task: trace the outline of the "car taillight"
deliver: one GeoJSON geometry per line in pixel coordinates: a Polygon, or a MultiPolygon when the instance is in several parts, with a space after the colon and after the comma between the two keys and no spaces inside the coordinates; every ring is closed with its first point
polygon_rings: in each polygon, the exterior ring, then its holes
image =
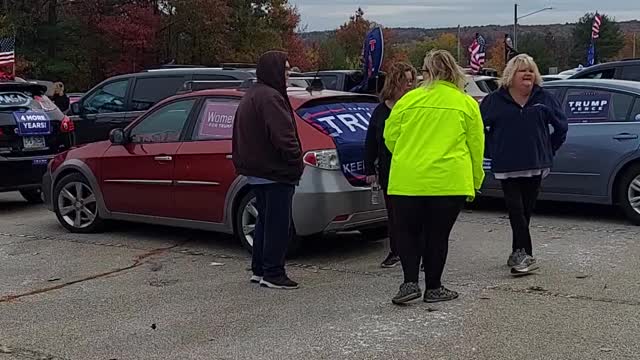
{"type": "Polygon", "coordinates": [[[303,158],[304,164],[326,170],[339,170],[340,168],[337,152],[334,148],[333,150],[318,150],[310,151],[305,154],[303,158]]]}
{"type": "Polygon", "coordinates": [[[73,120],[72,120],[67,116],[65,116],[62,121],[60,127],[61,132],[66,133],[72,132],[75,130],[75,126],[73,120]]]}

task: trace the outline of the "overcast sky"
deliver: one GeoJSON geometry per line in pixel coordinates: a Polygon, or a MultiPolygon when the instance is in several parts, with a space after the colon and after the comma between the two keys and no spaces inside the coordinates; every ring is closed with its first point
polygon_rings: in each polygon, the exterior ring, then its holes
{"type": "MultiPolygon", "coordinates": [[[[291,3],[297,6],[302,16],[302,24],[308,26],[307,31],[334,29],[345,22],[358,6],[362,7],[367,18],[389,27],[423,27],[427,28],[464,26],[513,23],[513,2],[497,0],[355,0],[290,0],[291,3]]],[[[640,19],[640,6],[632,4],[638,0],[573,0],[557,1],[535,0],[520,0],[519,15],[523,15],[550,5],[553,9],[519,20],[523,24],[542,24],[574,22],[585,13],[598,11],[613,16],[619,21],[640,19]]]]}

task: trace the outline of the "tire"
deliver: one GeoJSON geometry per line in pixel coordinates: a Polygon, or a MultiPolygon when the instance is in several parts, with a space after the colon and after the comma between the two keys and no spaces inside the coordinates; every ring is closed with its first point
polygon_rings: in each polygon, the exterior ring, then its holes
{"type": "Polygon", "coordinates": [[[72,233],[93,233],[101,231],[104,225],[104,220],[99,216],[98,205],[94,191],[85,177],[77,172],[66,176],[59,181],[55,186],[52,199],[55,214],[62,226],[72,233]],[[81,193],[79,198],[78,195],[79,189],[81,193]]]}
{"type": "Polygon", "coordinates": [[[20,193],[22,196],[28,203],[33,204],[39,204],[43,203],[42,194],[42,193],[41,189],[37,188],[36,189],[20,190],[20,193]]]}
{"type": "Polygon", "coordinates": [[[361,229],[360,232],[364,238],[365,239],[369,241],[375,241],[385,239],[388,237],[388,227],[386,226],[380,226],[378,227],[361,229]]]}
{"type": "Polygon", "coordinates": [[[617,193],[618,197],[617,201],[619,206],[630,221],[636,225],[640,225],[640,164],[635,164],[625,171],[618,183],[617,193]]]}
{"type": "MultiPolygon", "coordinates": [[[[257,218],[257,208],[255,208],[255,195],[252,190],[250,191],[243,196],[235,210],[234,221],[234,233],[244,248],[250,253],[252,253],[253,247],[253,238],[255,235],[255,226],[257,218]],[[248,205],[253,204],[253,209],[248,205]]],[[[295,227],[292,223],[292,229],[290,232],[289,244],[287,250],[287,256],[293,256],[299,251],[301,240],[296,234],[295,227]]]]}

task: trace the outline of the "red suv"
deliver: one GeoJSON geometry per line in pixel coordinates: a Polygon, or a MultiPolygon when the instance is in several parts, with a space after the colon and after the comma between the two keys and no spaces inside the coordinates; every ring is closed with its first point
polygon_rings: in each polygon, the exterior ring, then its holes
{"type": "MultiPolygon", "coordinates": [[[[124,129],[113,129],[109,140],[80,146],[60,154],[53,159],[43,180],[43,189],[45,200],[62,225],[71,232],[94,232],[103,226],[104,220],[115,219],[201,229],[236,234],[246,248],[251,249],[257,212],[254,205],[255,199],[245,178],[236,174],[231,158],[231,139],[235,111],[244,92],[240,89],[198,91],[173,97],[161,102],[124,129]]],[[[373,96],[330,91],[309,92],[291,87],[289,94],[304,152],[305,170],[294,199],[294,222],[297,235],[303,236],[327,232],[358,230],[379,233],[385,227],[386,215],[383,204],[372,204],[370,189],[364,182],[364,141],[371,113],[379,101],[373,96]]]]}

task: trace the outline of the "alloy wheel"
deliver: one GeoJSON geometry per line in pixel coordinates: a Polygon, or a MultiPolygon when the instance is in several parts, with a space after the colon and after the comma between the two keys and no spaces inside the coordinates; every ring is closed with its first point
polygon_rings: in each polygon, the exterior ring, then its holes
{"type": "Polygon", "coordinates": [[[95,221],[97,214],[97,203],[95,195],[90,187],[82,182],[75,181],[67,184],[62,188],[58,195],[57,201],[59,214],[66,223],[72,227],[80,229],[88,227],[95,221]]]}
{"type": "Polygon", "coordinates": [[[634,210],[640,215],[640,175],[637,175],[631,182],[628,189],[628,199],[629,203],[634,210]]]}
{"type": "Polygon", "coordinates": [[[256,229],[256,225],[258,217],[258,211],[256,205],[256,200],[254,196],[247,204],[243,210],[242,217],[242,231],[247,243],[252,247],[253,247],[255,233],[256,229]]]}

